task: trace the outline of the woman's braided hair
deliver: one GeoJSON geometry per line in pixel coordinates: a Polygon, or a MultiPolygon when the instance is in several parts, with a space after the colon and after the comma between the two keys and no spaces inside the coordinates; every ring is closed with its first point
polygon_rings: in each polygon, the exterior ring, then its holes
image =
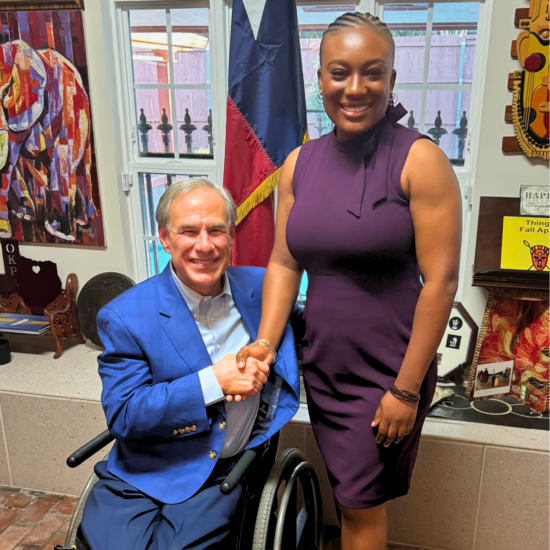
{"type": "Polygon", "coordinates": [[[323,34],[320,49],[320,54],[321,56],[322,45],[326,36],[332,33],[354,27],[365,27],[383,36],[385,36],[389,43],[392,51],[392,65],[395,54],[395,43],[391,32],[387,26],[380,18],[369,13],[352,12],[348,12],[338,17],[333,23],[331,23],[323,34]]]}

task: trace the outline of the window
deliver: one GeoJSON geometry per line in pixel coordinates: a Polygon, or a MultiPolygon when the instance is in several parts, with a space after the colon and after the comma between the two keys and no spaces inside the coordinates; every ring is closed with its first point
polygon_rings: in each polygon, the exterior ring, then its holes
{"type": "Polygon", "coordinates": [[[383,5],[383,19],[393,34],[396,46],[395,66],[397,73],[396,91],[400,101],[409,112],[401,123],[428,135],[444,150],[454,166],[464,166],[465,147],[470,119],[470,107],[479,14],[479,2],[450,2],[432,3],[392,3],[383,5]]]}
{"type": "MultiPolygon", "coordinates": [[[[201,176],[221,184],[223,164],[223,143],[216,142],[216,129],[223,126],[226,100],[225,45],[223,18],[216,23],[208,1],[183,0],[175,6],[174,2],[135,0],[117,4],[117,25],[121,72],[121,85],[122,95],[120,103],[125,133],[128,171],[133,183],[129,194],[135,240],[134,244],[138,279],[142,280],[163,270],[168,261],[168,256],[161,247],[154,215],[160,197],[166,188],[182,178],[201,176]]],[[[213,3],[223,15],[227,9],[223,2],[213,3]]]]}

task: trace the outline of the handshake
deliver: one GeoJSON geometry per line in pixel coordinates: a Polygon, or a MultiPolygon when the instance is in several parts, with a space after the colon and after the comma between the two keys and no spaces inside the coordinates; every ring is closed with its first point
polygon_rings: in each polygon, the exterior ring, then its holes
{"type": "Polygon", "coordinates": [[[239,368],[237,365],[237,356],[230,353],[224,356],[220,361],[212,366],[212,369],[221,389],[226,397],[227,401],[235,400],[236,402],[245,401],[248,396],[255,396],[260,393],[269,376],[270,370],[269,364],[263,362],[253,357],[249,356],[239,363],[239,368]]]}

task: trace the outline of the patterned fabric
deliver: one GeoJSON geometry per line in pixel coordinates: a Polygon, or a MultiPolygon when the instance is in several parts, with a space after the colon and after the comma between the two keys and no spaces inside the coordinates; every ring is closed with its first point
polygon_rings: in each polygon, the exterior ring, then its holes
{"type": "Polygon", "coordinates": [[[547,411],[549,407],[549,395],[548,380],[549,376],[550,318],[549,301],[534,301],[525,303],[522,318],[522,328],[515,347],[515,358],[510,395],[521,401],[525,402],[531,409],[542,413],[547,411]]]}
{"type": "Polygon", "coordinates": [[[489,299],[484,324],[480,336],[480,343],[479,355],[472,366],[468,395],[478,398],[473,389],[476,377],[483,377],[483,372],[476,374],[477,365],[494,364],[514,360],[511,376],[511,387],[503,387],[503,393],[492,397],[509,395],[524,403],[537,412],[544,413],[549,407],[548,372],[549,374],[550,320],[549,301],[523,300],[493,294],[489,299]]]}

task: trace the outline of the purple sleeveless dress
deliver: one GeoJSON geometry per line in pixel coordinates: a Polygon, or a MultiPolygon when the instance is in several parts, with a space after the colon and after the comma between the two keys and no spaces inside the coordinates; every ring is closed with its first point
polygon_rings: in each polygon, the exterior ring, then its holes
{"type": "Polygon", "coordinates": [[[370,426],[380,401],[398,374],[410,339],[415,309],[421,288],[415,249],[414,231],[408,202],[401,191],[400,176],[411,146],[421,135],[395,123],[406,111],[400,105],[390,111],[383,121],[366,135],[348,142],[341,142],[331,133],[303,145],[296,164],[293,182],[295,201],[287,223],[287,241],[290,252],[307,273],[309,281],[305,314],[306,332],[303,344],[303,372],[312,427],[327,468],[337,501],[348,508],[368,508],[407,494],[418,448],[421,430],[436,387],[436,361],[432,362],[423,384],[417,419],[412,432],[399,443],[386,448],[376,443],[376,432],[370,426]],[[373,152],[364,149],[370,138],[375,141],[373,152]]]}

